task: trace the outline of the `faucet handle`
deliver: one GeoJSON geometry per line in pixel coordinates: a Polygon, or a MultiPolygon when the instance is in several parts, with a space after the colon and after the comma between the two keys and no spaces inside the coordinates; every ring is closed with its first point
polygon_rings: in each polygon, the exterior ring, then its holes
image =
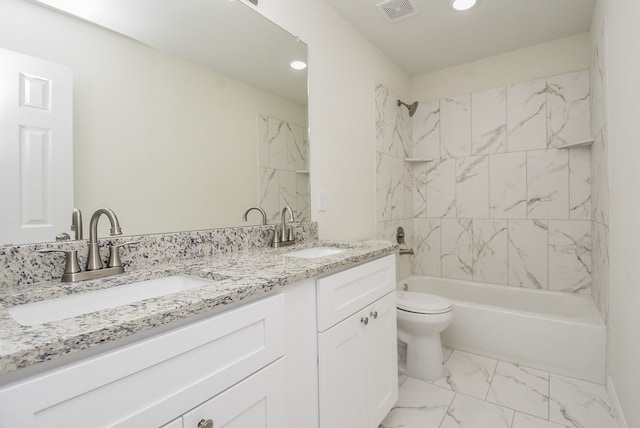
{"type": "Polygon", "coordinates": [[[38,253],[45,253],[60,252],[65,253],[65,265],[64,274],[68,274],[77,273],[81,271],[78,261],[78,250],[47,249],[41,249],[38,253]]]}
{"type": "Polygon", "coordinates": [[[109,268],[116,267],[121,267],[122,265],[119,252],[120,247],[128,245],[136,245],[140,244],[140,241],[129,241],[131,242],[120,243],[122,244],[113,245],[109,246],[110,256],[109,254],[109,259],[107,267],[109,268]]]}

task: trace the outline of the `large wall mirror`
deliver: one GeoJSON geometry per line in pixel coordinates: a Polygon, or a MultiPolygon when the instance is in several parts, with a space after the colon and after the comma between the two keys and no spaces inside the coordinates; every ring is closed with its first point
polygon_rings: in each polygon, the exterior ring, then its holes
{"type": "MultiPolygon", "coordinates": [[[[252,205],[263,205],[271,223],[278,221],[281,206],[291,205],[299,220],[309,220],[309,190],[307,119],[307,72],[290,68],[290,61],[307,59],[307,46],[241,1],[215,0],[0,0],[7,6],[0,21],[0,46],[73,69],[73,133],[74,205],[82,210],[86,237],[89,217],[96,208],[105,206],[115,210],[125,235],[154,233],[261,224],[261,217],[254,211],[246,224],[241,218],[245,210],[252,205]]],[[[99,235],[107,235],[106,226],[99,235]]]]}

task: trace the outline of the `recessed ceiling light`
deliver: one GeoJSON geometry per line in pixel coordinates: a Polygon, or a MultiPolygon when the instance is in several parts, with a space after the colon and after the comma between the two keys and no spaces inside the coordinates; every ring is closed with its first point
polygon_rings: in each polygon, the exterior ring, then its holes
{"type": "Polygon", "coordinates": [[[290,66],[292,69],[299,70],[304,70],[307,66],[307,64],[303,61],[295,60],[290,62],[290,66]]]}
{"type": "Polygon", "coordinates": [[[452,0],[451,3],[451,7],[456,10],[458,11],[462,11],[467,10],[471,8],[476,4],[476,0],[452,0]]]}

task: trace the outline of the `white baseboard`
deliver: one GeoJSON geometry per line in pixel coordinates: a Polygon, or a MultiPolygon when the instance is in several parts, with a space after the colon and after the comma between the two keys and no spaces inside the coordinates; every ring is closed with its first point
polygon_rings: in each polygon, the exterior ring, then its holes
{"type": "Polygon", "coordinates": [[[619,428],[628,428],[627,424],[622,411],[611,377],[607,378],[606,388],[613,408],[616,414],[619,428]]]}

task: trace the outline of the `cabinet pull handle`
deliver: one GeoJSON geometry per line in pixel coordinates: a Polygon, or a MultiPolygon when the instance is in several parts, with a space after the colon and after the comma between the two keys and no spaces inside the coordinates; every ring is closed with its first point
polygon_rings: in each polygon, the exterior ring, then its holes
{"type": "Polygon", "coordinates": [[[360,321],[362,321],[360,322],[365,324],[363,325],[368,325],[369,320],[368,317],[362,317],[360,321]]]}
{"type": "Polygon", "coordinates": [[[375,319],[377,319],[378,315],[377,311],[374,311],[370,313],[370,316],[374,318],[375,319]]]}
{"type": "Polygon", "coordinates": [[[203,420],[200,420],[197,426],[197,428],[213,428],[214,426],[214,422],[210,419],[204,420],[206,419],[201,419],[203,420]]]}

